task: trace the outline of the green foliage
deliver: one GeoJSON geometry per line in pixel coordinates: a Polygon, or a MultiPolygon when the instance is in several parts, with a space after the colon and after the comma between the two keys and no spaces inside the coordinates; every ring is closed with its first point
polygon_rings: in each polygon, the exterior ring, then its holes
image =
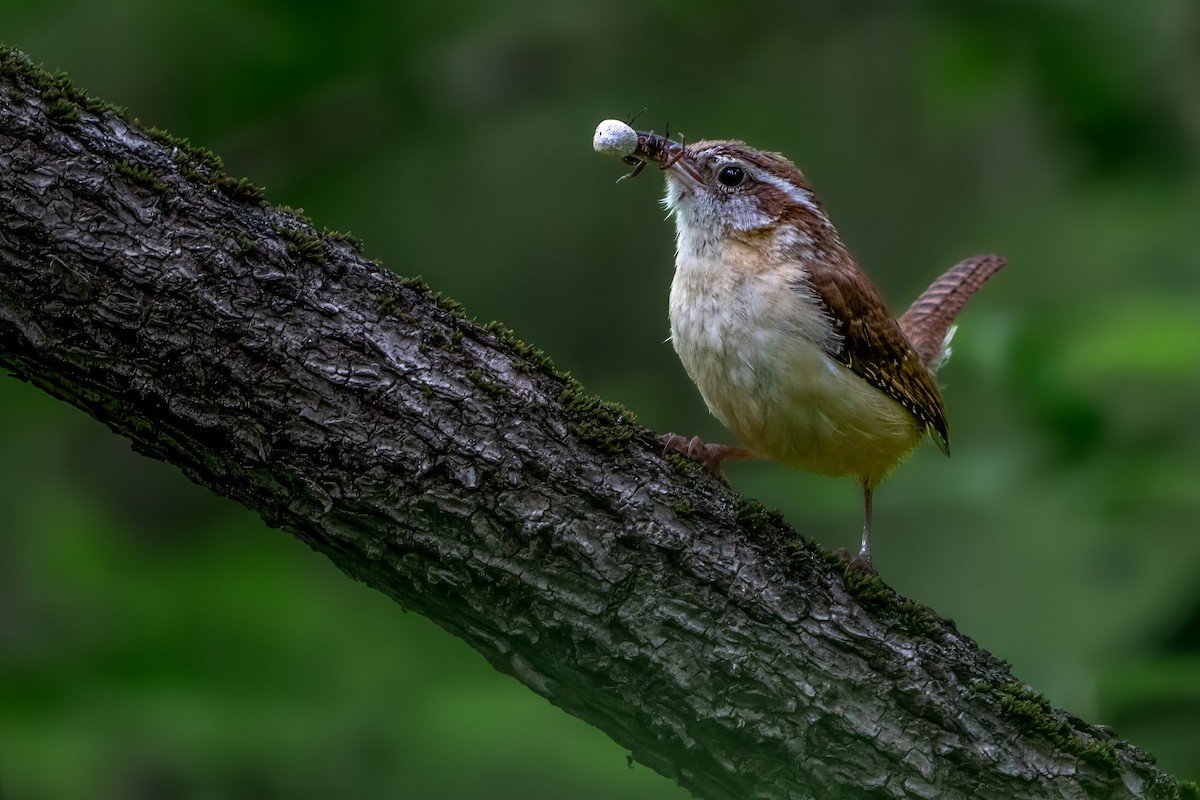
{"type": "Polygon", "coordinates": [[[193,145],[187,138],[175,136],[164,130],[152,127],[146,130],[152,138],[160,143],[172,148],[172,158],[179,167],[182,175],[186,178],[212,187],[232,198],[252,202],[263,202],[265,198],[265,189],[246,178],[237,178],[227,173],[221,158],[210,150],[193,145]]]}
{"type": "Polygon", "coordinates": [[[697,510],[694,505],[688,500],[684,499],[675,502],[672,507],[675,512],[680,516],[684,518],[688,518],[694,516],[697,510]]]}
{"type": "Polygon", "coordinates": [[[46,100],[46,109],[48,116],[58,124],[66,124],[78,121],[78,107],[64,96],[48,94],[44,96],[46,100]]]}
{"type": "Polygon", "coordinates": [[[737,518],[739,523],[751,530],[766,531],[772,529],[777,529],[783,524],[783,517],[780,511],[768,508],[758,501],[753,499],[739,496],[737,502],[737,518]]]}
{"type": "Polygon", "coordinates": [[[172,149],[172,159],[181,166],[189,165],[202,168],[213,173],[223,173],[225,169],[224,164],[220,156],[205,148],[193,145],[187,138],[174,135],[170,132],[156,127],[149,127],[144,130],[152,139],[163,145],[172,149]]]}
{"type": "Polygon", "coordinates": [[[29,57],[9,44],[0,44],[0,74],[34,91],[42,94],[48,116],[58,124],[68,124],[78,121],[80,108],[97,116],[110,113],[122,118],[127,114],[124,109],[108,102],[90,97],[86,92],[74,86],[67,74],[62,72],[51,72],[34,64],[29,57]]]}
{"type": "Polygon", "coordinates": [[[569,378],[568,383],[558,399],[568,413],[568,426],[580,439],[602,452],[615,454],[624,451],[628,445],[641,429],[634,414],[619,404],[601,399],[585,392],[580,384],[569,378]]]}
{"type": "Polygon", "coordinates": [[[485,371],[477,369],[468,372],[468,376],[474,384],[486,393],[497,397],[501,397],[507,394],[508,390],[503,386],[493,382],[485,371]]]}
{"type": "Polygon", "coordinates": [[[246,178],[236,178],[227,174],[214,174],[209,176],[209,181],[212,186],[232,198],[250,201],[262,201],[265,197],[265,189],[246,178]]]}
{"type": "Polygon", "coordinates": [[[287,252],[295,259],[319,265],[325,265],[324,244],[320,237],[301,228],[278,225],[273,227],[284,241],[287,252]]]}
{"type": "Polygon", "coordinates": [[[361,254],[365,246],[363,240],[349,232],[343,231],[337,231],[326,228],[322,230],[321,236],[328,241],[340,242],[344,243],[361,254]]]}
{"type": "Polygon", "coordinates": [[[255,241],[244,233],[238,232],[232,235],[238,246],[238,257],[246,257],[255,247],[255,241]]]}
{"type": "Polygon", "coordinates": [[[858,568],[841,553],[827,552],[822,555],[827,566],[842,574],[846,590],[874,618],[886,624],[895,626],[913,637],[934,637],[948,627],[953,627],[953,623],[940,617],[931,609],[899,594],[878,576],[858,568]]]}
{"type": "Polygon", "coordinates": [[[534,368],[541,370],[555,376],[566,379],[565,375],[560,372],[552,360],[544,351],[525,342],[516,336],[514,332],[499,321],[491,321],[484,326],[485,330],[491,333],[534,368]]]}
{"type": "Polygon", "coordinates": [[[985,682],[974,683],[971,688],[977,694],[996,704],[1003,715],[1015,721],[1032,734],[1045,739],[1061,750],[1078,757],[1080,760],[1114,773],[1119,767],[1115,754],[1115,741],[1107,739],[1096,739],[1077,730],[1070,720],[1055,713],[1051,703],[1046,697],[1019,681],[997,687],[985,682]]]}
{"type": "Polygon", "coordinates": [[[158,180],[154,173],[149,167],[131,164],[125,160],[121,160],[113,164],[116,171],[134,183],[149,189],[157,193],[165,195],[171,191],[170,187],[158,180]]]}

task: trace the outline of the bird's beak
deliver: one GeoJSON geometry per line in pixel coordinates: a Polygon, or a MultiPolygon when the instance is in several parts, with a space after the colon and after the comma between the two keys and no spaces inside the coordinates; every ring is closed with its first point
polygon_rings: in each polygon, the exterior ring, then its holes
{"type": "Polygon", "coordinates": [[[624,159],[627,163],[639,164],[639,168],[634,174],[646,164],[652,164],[667,172],[669,178],[679,181],[684,186],[690,188],[702,187],[704,182],[693,154],[687,146],[652,133],[639,131],[637,148],[624,159]]]}
{"type": "Polygon", "coordinates": [[[686,147],[680,147],[677,156],[672,156],[664,169],[669,177],[679,181],[690,188],[700,188],[704,186],[704,182],[702,178],[696,161],[686,147]]]}

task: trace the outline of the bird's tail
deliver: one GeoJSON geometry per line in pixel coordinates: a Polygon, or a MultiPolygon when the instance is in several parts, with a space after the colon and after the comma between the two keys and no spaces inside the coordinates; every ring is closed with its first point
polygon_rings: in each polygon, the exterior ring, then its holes
{"type": "Polygon", "coordinates": [[[949,356],[949,344],[954,332],[953,321],[966,302],[988,279],[1005,265],[1005,258],[993,255],[982,255],[965,259],[947,271],[926,290],[898,320],[900,327],[928,369],[935,374],[949,356]]]}

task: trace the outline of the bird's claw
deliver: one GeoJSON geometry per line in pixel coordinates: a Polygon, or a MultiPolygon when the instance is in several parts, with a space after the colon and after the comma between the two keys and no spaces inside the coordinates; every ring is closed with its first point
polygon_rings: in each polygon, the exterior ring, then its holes
{"type": "Polygon", "coordinates": [[[837,553],[847,565],[848,569],[857,571],[878,577],[878,571],[874,568],[870,554],[861,552],[857,555],[852,555],[848,549],[843,547],[838,549],[837,553]]]}
{"type": "Polygon", "coordinates": [[[756,455],[747,449],[703,442],[698,436],[688,438],[672,432],[659,437],[664,446],[664,455],[670,452],[677,452],[703,465],[708,471],[718,476],[722,475],[721,465],[724,460],[731,458],[752,458],[756,455]]]}

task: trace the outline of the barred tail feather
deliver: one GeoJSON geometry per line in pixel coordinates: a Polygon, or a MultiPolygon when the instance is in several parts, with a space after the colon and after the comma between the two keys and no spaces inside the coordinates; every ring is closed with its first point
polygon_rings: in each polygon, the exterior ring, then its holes
{"type": "Polygon", "coordinates": [[[950,356],[950,342],[955,332],[954,319],[966,302],[988,279],[1005,265],[1005,258],[993,255],[982,255],[963,260],[942,275],[919,297],[897,322],[927,368],[935,374],[950,356]]]}

